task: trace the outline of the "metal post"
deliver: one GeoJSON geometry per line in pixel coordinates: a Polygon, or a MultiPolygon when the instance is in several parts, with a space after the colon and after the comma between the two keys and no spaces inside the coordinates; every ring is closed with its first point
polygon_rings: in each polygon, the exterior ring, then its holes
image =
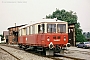
{"type": "Polygon", "coordinates": [[[16,22],[15,24],[15,32],[16,30],[16,22]]]}
{"type": "MultiPolygon", "coordinates": [[[[15,24],[15,33],[16,31],[16,22],[15,24]]],[[[16,43],[16,34],[14,37],[16,43]]]]}
{"type": "Polygon", "coordinates": [[[75,27],[73,28],[74,32],[73,30],[74,36],[74,47],[76,45],[75,36],[75,27]]]}

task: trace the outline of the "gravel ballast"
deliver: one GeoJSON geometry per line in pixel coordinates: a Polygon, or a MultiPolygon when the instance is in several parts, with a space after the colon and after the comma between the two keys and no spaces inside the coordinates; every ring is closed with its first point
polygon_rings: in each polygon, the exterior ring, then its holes
{"type": "MultiPolygon", "coordinates": [[[[25,52],[25,51],[12,48],[4,46],[0,46],[2,48],[6,50],[17,57],[21,60],[54,60],[46,57],[39,56],[31,53],[25,52]]],[[[11,60],[15,60],[13,59],[8,59],[11,60]]],[[[7,58],[8,58],[8,57],[7,56],[7,58]]]]}
{"type": "Polygon", "coordinates": [[[0,48],[0,60],[18,60],[6,52],[4,51],[0,48]]]}

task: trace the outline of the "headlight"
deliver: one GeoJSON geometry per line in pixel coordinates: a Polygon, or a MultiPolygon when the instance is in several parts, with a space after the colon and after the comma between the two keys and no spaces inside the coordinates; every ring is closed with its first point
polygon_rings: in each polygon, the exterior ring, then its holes
{"type": "Polygon", "coordinates": [[[66,41],[66,36],[64,36],[64,41],[66,41]]]}
{"type": "Polygon", "coordinates": [[[47,40],[48,41],[50,41],[49,37],[47,40]]]}
{"type": "Polygon", "coordinates": [[[50,41],[49,35],[47,38],[47,41],[50,41]]]}
{"type": "Polygon", "coordinates": [[[49,47],[51,49],[54,47],[52,42],[50,42],[49,47]]]}

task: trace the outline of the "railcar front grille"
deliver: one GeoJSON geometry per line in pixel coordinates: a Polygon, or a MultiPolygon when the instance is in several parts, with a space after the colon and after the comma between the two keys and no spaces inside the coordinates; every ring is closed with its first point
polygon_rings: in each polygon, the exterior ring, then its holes
{"type": "Polygon", "coordinates": [[[54,36],[53,39],[56,39],[56,36],[54,36]]]}
{"type": "Polygon", "coordinates": [[[60,39],[60,36],[58,36],[57,39],[60,39]]]}

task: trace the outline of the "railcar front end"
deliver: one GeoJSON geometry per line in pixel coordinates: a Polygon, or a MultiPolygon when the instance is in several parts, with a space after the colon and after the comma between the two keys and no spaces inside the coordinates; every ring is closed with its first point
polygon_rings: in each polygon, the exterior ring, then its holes
{"type": "Polygon", "coordinates": [[[42,51],[47,55],[53,55],[55,53],[60,53],[61,51],[61,49],[62,51],[64,46],[65,48],[65,46],[68,42],[68,23],[66,22],[57,20],[57,21],[54,19],[44,19],[46,20],[42,20],[42,22],[35,23],[31,25],[27,26],[24,27],[19,30],[19,36],[18,40],[19,46],[20,48],[29,49],[27,48],[33,49],[38,51],[42,51]]]}

